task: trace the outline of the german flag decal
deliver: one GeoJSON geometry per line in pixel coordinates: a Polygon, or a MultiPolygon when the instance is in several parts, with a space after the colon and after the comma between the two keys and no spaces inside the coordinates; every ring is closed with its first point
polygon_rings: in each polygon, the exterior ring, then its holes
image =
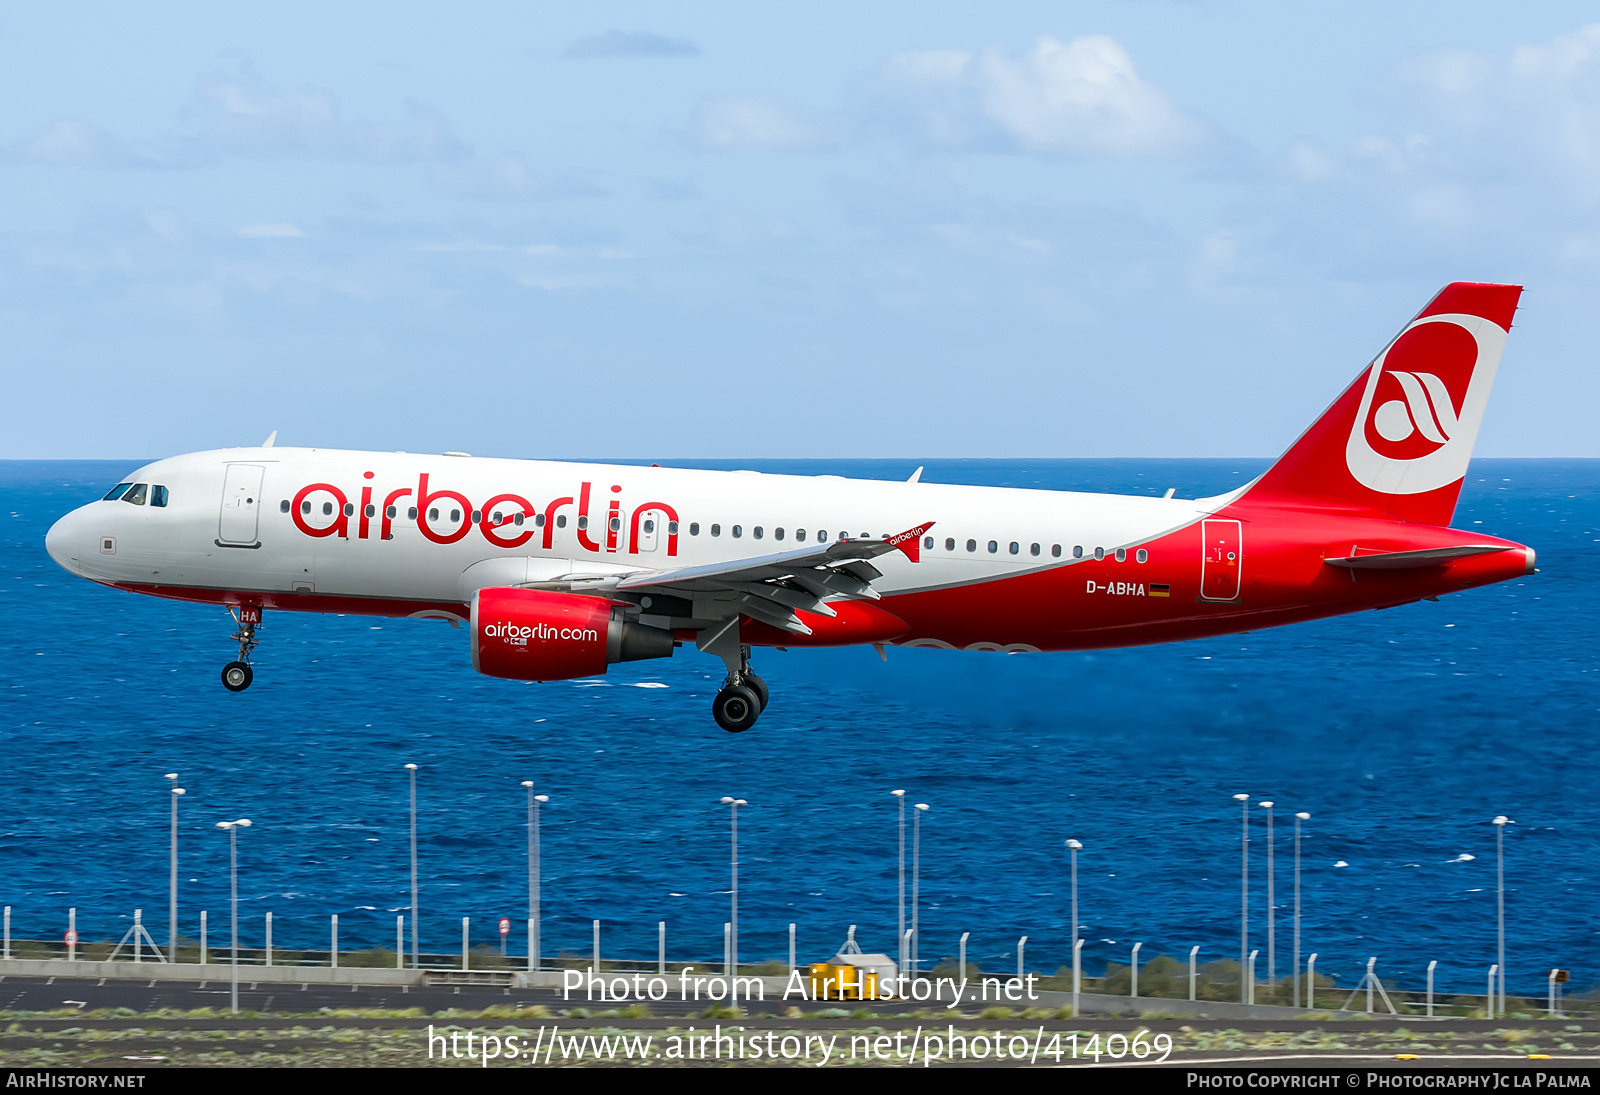
{"type": "Polygon", "coordinates": [[[1147,586],[1149,597],[1170,597],[1170,584],[1162,584],[1152,583],[1147,586]]]}

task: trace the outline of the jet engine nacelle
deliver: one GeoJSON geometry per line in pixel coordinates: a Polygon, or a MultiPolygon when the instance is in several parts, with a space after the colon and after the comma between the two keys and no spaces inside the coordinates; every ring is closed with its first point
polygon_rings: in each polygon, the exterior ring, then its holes
{"type": "Polygon", "coordinates": [[[489,676],[517,680],[551,681],[602,675],[611,663],[671,656],[675,647],[672,631],[626,621],[624,607],[599,597],[527,589],[490,587],[475,592],[471,608],[473,669],[489,676]]]}

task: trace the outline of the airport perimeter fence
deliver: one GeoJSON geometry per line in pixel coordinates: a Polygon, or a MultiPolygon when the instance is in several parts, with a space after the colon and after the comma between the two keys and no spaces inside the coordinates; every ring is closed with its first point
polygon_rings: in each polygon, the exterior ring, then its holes
{"type": "MultiPolygon", "coordinates": [[[[1079,972],[1078,986],[1081,993],[1146,1000],[1188,1000],[1237,1003],[1247,994],[1251,1004],[1301,1008],[1309,1013],[1340,1011],[1402,1016],[1449,1015],[1481,1017],[1488,1015],[1489,984],[1481,994],[1404,987],[1374,974],[1347,985],[1322,971],[1301,974],[1297,997],[1293,974],[1242,986],[1240,964],[1232,959],[1197,963],[1192,952],[1188,961],[1158,953],[1134,966],[1110,962],[1098,977],[1079,972]]],[[[269,915],[266,945],[239,946],[237,960],[241,966],[375,968],[516,973],[530,970],[527,954],[484,943],[471,944],[470,920],[463,918],[461,951],[412,954],[404,948],[406,924],[397,917],[397,949],[378,947],[339,949],[337,915],[330,917],[330,948],[273,947],[269,915]]],[[[139,910],[122,940],[79,940],[71,931],[61,940],[12,938],[7,905],[0,958],[90,962],[162,963],[168,960],[169,946],[150,937],[139,910]]],[[[601,922],[595,921],[592,952],[586,954],[564,951],[539,959],[540,971],[576,970],[608,974],[677,975],[690,968],[703,974],[732,973],[727,948],[717,958],[686,961],[667,958],[665,922],[660,922],[657,955],[650,959],[604,957],[601,948],[601,922]]],[[[1600,991],[1566,994],[1564,986],[1548,980],[1537,992],[1507,993],[1497,1013],[1507,1018],[1600,1017],[1600,991]]],[[[1051,974],[1022,961],[1004,970],[982,968],[980,962],[946,955],[910,976],[927,979],[1031,978],[1035,989],[1070,994],[1074,988],[1071,966],[1060,966],[1051,974]]],[[[219,921],[217,935],[210,934],[207,913],[201,913],[202,938],[179,936],[176,942],[177,963],[227,967],[234,959],[226,918],[219,921]]],[[[790,925],[790,961],[738,962],[739,975],[783,976],[809,969],[809,962],[796,960],[794,925],[790,925]]],[[[1025,955],[1026,936],[1017,947],[1025,955]]]]}

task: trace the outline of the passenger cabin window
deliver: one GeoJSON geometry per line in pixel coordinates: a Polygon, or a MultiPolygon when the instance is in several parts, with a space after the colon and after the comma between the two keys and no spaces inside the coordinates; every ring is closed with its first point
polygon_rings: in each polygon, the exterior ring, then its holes
{"type": "Polygon", "coordinates": [[[676,536],[679,532],[679,523],[675,520],[669,520],[667,528],[669,536],[676,536]]]}
{"type": "Polygon", "coordinates": [[[567,517],[565,514],[557,515],[556,522],[556,528],[565,528],[567,524],[567,517]]]}
{"type": "Polygon", "coordinates": [[[588,526],[588,517],[585,515],[580,515],[577,524],[577,528],[581,530],[587,530],[588,526]]]}
{"type": "Polygon", "coordinates": [[[992,554],[997,552],[998,548],[998,542],[992,540],[988,542],[987,548],[988,552],[992,554]]]}
{"type": "Polygon", "coordinates": [[[397,507],[391,505],[386,508],[385,515],[391,520],[397,517],[397,507]]]}
{"type": "Polygon", "coordinates": [[[780,541],[784,539],[784,529],[780,527],[774,530],[774,538],[780,541]]]}
{"type": "Polygon", "coordinates": [[[698,522],[692,522],[689,527],[689,532],[691,536],[698,536],[700,533],[700,527],[698,522]]]}
{"type": "Polygon", "coordinates": [[[977,543],[975,539],[969,539],[966,544],[966,550],[969,552],[975,552],[977,549],[977,543]]]}
{"type": "Polygon", "coordinates": [[[655,521],[652,519],[646,519],[642,524],[642,529],[644,534],[653,534],[655,531],[655,521]]]}
{"type": "Polygon", "coordinates": [[[430,521],[437,521],[439,518],[439,511],[437,507],[430,508],[428,516],[430,521]]]}
{"type": "Polygon", "coordinates": [[[1148,554],[1146,550],[1141,548],[1136,551],[1136,561],[1141,564],[1147,562],[1148,558],[1148,554]]]}
{"type": "Polygon", "coordinates": [[[1020,546],[1018,542],[1010,542],[1009,547],[1009,553],[1013,555],[1019,554],[1020,546]]]}
{"type": "Polygon", "coordinates": [[[1059,558],[1062,554],[1062,545],[1056,544],[1052,546],[1051,551],[1052,557],[1059,558]]]}
{"type": "Polygon", "coordinates": [[[418,514],[418,508],[413,506],[414,507],[408,507],[407,515],[409,520],[416,521],[418,514]]]}
{"type": "Polygon", "coordinates": [[[952,538],[947,538],[945,541],[945,550],[950,551],[954,551],[956,548],[956,541],[952,538]]]}
{"type": "Polygon", "coordinates": [[[1094,558],[1098,561],[1105,559],[1105,552],[1103,548],[1097,546],[1094,550],[1094,558]]]}
{"type": "Polygon", "coordinates": [[[118,484],[107,493],[102,500],[116,500],[133,485],[128,482],[123,482],[118,484]]]}
{"type": "Polygon", "coordinates": [[[1073,548],[1073,558],[1082,558],[1084,553],[1081,545],[1075,545],[1073,548]]]}
{"type": "Polygon", "coordinates": [[[742,526],[736,524],[731,527],[731,532],[733,537],[738,538],[742,536],[742,526]]]}
{"type": "Polygon", "coordinates": [[[151,489],[150,500],[150,505],[154,507],[164,508],[168,505],[169,495],[168,488],[162,485],[153,485],[151,489]]]}
{"type": "Polygon", "coordinates": [[[818,530],[816,537],[817,542],[822,543],[826,543],[827,539],[827,534],[825,530],[818,530]]]}
{"type": "Polygon", "coordinates": [[[760,526],[754,526],[753,533],[754,538],[759,539],[763,538],[763,528],[760,526]]]}
{"type": "Polygon", "coordinates": [[[536,514],[534,518],[535,526],[542,528],[546,522],[546,515],[542,514],[536,514]]]}
{"type": "Polygon", "coordinates": [[[515,526],[520,527],[525,523],[525,514],[519,511],[514,514],[512,519],[515,526]]]}
{"type": "Polygon", "coordinates": [[[719,537],[721,533],[721,528],[720,524],[714,523],[710,527],[710,535],[713,537],[719,537]]]}
{"type": "Polygon", "coordinates": [[[1126,549],[1122,548],[1118,548],[1115,552],[1115,560],[1118,562],[1125,562],[1127,556],[1126,549]]]}
{"type": "Polygon", "coordinates": [[[121,500],[134,505],[145,505],[148,488],[148,484],[136,484],[123,495],[121,500]]]}
{"type": "Polygon", "coordinates": [[[925,537],[923,546],[925,550],[932,550],[934,546],[934,538],[930,537],[925,537]]]}
{"type": "Polygon", "coordinates": [[[370,519],[376,516],[376,506],[369,503],[364,508],[365,516],[370,519]]]}
{"type": "Polygon", "coordinates": [[[1030,554],[1034,556],[1039,556],[1041,553],[1041,546],[1037,542],[1030,545],[1030,554]]]}
{"type": "Polygon", "coordinates": [[[621,527],[621,521],[620,517],[612,517],[609,521],[609,525],[610,531],[615,532],[620,531],[621,527]]]}
{"type": "Polygon", "coordinates": [[[795,538],[797,542],[804,542],[807,538],[806,530],[802,529],[795,530],[795,538]]]}

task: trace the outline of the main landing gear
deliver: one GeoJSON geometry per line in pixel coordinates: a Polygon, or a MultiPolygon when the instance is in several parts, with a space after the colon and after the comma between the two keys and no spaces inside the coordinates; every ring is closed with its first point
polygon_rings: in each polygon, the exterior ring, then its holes
{"type": "Polygon", "coordinates": [[[222,667],[221,678],[224,687],[233,692],[239,692],[249,688],[253,680],[253,671],[249,662],[251,654],[259,641],[257,633],[261,620],[261,609],[252,605],[228,609],[239,629],[230,637],[239,643],[239,658],[222,667]]]}
{"type": "Polygon", "coordinates": [[[749,669],[749,646],[741,646],[737,668],[730,667],[730,672],[722,687],[713,700],[713,717],[719,726],[730,733],[739,733],[751,728],[767,705],[769,693],[766,683],[749,669]]]}

